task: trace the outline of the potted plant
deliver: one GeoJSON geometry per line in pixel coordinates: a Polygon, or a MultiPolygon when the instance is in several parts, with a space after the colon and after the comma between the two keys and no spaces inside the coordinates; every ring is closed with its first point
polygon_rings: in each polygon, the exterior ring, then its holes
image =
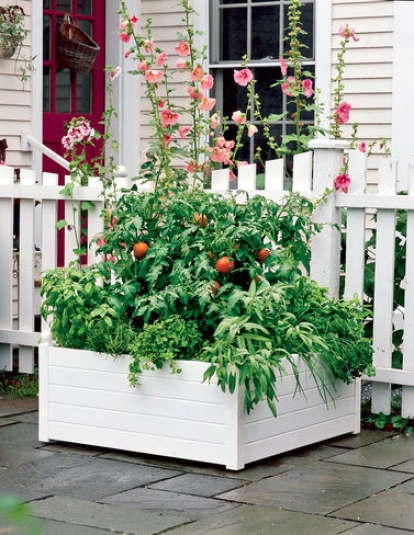
{"type": "MultiPolygon", "coordinates": [[[[182,0],[188,27],[187,37],[179,37],[177,70],[187,74],[189,81],[189,106],[181,116],[192,124],[180,122],[182,108],[173,104],[166,54],[152,42],[150,23],[145,37],[135,33],[136,17],[129,16],[121,0],[120,40],[130,44],[126,55],[133,56],[146,85],[155,135],[137,178],[152,182],[152,191],[140,193],[135,185],[116,200],[107,196],[108,205],[103,212],[104,230],[98,241],[101,260],[86,269],[78,264],[44,273],[42,316],[51,322],[52,339],[40,347],[40,403],[39,440],[56,439],[223,464],[230,469],[242,469],[246,463],[324,439],[359,429],[358,376],[371,370],[372,347],[363,330],[367,311],[358,301],[330,297],[327,290],[302,273],[310,268],[310,238],[322,229],[311,216],[324,196],[314,202],[292,192],[280,204],[261,196],[245,196],[241,204],[237,194],[216,194],[204,189],[212,170],[226,164],[234,175],[237,171],[237,153],[245,132],[254,136],[255,128],[245,123],[246,112],[237,111],[232,115],[239,129],[235,140],[226,139],[226,121],[217,114],[208,116],[216,101],[205,94],[215,81],[201,66],[206,54],[195,49],[189,20],[195,14],[188,0],[182,0]],[[176,158],[184,158],[185,165],[177,165],[176,158]],[[200,143],[200,139],[212,139],[212,143],[200,143]]],[[[289,138],[277,146],[268,134],[278,155],[305,149],[311,133],[301,129],[300,108],[313,109],[311,82],[299,67],[297,54],[288,61],[297,76],[304,75],[307,83],[291,78],[278,84],[294,99],[298,129],[293,149],[289,138]]],[[[90,170],[85,163],[85,146],[93,141],[95,134],[82,118],[73,120],[63,141],[72,159],[71,170],[73,181],[64,190],[70,196],[75,183],[81,184],[90,170]]],[[[254,94],[254,79],[248,66],[235,73],[235,83],[246,88],[251,98],[254,94]]],[[[289,11],[295,40],[300,32],[297,0],[292,0],[289,11]]],[[[110,81],[116,80],[120,69],[110,69],[110,81]]],[[[112,179],[101,175],[106,191],[112,179]]],[[[300,51],[294,40],[291,48],[300,51]]]]}
{"type": "Polygon", "coordinates": [[[8,4],[3,7],[0,6],[0,57],[7,58],[12,57],[16,51],[17,47],[21,45],[23,40],[27,34],[24,21],[25,17],[25,13],[22,7],[18,5],[8,4]]]}

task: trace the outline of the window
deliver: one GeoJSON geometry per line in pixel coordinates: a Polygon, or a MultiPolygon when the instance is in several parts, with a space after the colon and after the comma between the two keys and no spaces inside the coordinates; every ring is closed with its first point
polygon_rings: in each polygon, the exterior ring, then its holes
{"type": "MultiPolygon", "coordinates": [[[[211,71],[215,78],[215,96],[218,100],[217,109],[221,110],[224,116],[231,118],[232,113],[237,110],[245,111],[247,102],[246,89],[236,85],[233,80],[233,70],[241,67],[243,56],[247,55],[249,61],[248,65],[257,81],[256,90],[260,97],[262,115],[279,114],[287,110],[286,96],[281,91],[279,87],[270,87],[282,77],[279,66],[279,57],[284,55],[288,42],[284,40],[288,24],[287,13],[289,0],[213,0],[211,4],[210,23],[210,63],[211,71]]],[[[309,72],[315,73],[315,45],[314,41],[315,9],[314,0],[302,0],[302,29],[308,34],[302,37],[302,43],[306,46],[302,52],[305,57],[304,64],[309,72]]],[[[259,145],[263,160],[274,158],[274,153],[268,147],[258,124],[259,132],[252,138],[243,140],[243,148],[237,154],[237,160],[252,160],[259,145]]],[[[292,133],[294,124],[286,118],[271,125],[271,134],[278,142],[282,135],[292,133]]],[[[247,119],[249,124],[255,124],[253,102],[250,115],[247,119]]],[[[234,139],[235,126],[231,125],[227,137],[234,139]]],[[[313,123],[313,115],[309,113],[304,122],[313,123]]]]}

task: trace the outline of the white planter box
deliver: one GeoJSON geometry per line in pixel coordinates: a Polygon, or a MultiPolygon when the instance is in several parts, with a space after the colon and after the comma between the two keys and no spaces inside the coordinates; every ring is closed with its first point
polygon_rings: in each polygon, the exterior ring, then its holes
{"type": "Polygon", "coordinates": [[[239,389],[233,394],[225,393],[215,384],[201,384],[202,376],[208,364],[195,361],[180,361],[181,374],[171,374],[169,368],[145,372],[140,378],[140,385],[134,388],[127,383],[129,356],[113,357],[83,350],[74,350],[45,345],[40,345],[40,393],[39,440],[45,442],[56,440],[224,465],[231,470],[241,470],[245,464],[347,433],[357,433],[360,429],[360,388],[359,379],[349,386],[339,382],[336,402],[325,405],[308,371],[301,371],[301,382],[305,389],[305,396],[299,393],[293,397],[296,381],[291,373],[278,378],[277,389],[279,400],[277,404],[278,417],[274,418],[265,402],[260,403],[250,414],[245,414],[243,389],[239,389]]]}

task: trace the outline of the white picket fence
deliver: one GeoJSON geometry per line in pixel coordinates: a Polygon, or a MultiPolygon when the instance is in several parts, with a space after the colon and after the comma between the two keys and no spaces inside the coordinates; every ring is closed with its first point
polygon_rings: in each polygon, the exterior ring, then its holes
{"type": "MultiPolygon", "coordinates": [[[[311,277],[328,287],[332,295],[339,295],[341,234],[334,225],[340,226],[342,210],[347,210],[345,285],[344,296],[350,297],[356,294],[363,300],[367,212],[377,212],[376,274],[373,343],[375,364],[378,370],[373,385],[372,411],[389,413],[391,402],[391,384],[403,385],[403,416],[414,416],[414,188],[411,184],[409,194],[405,196],[396,195],[396,164],[390,159],[382,160],[379,172],[379,193],[366,194],[366,154],[350,150],[349,171],[352,181],[347,194],[332,192],[325,203],[318,208],[314,218],[321,222],[333,223],[312,239],[311,277]],[[392,351],[395,226],[396,210],[407,210],[407,259],[405,283],[403,369],[397,370],[391,368],[392,351]]],[[[22,171],[20,184],[13,184],[13,169],[0,166],[0,210],[2,225],[0,236],[0,369],[12,370],[17,357],[20,371],[33,372],[35,351],[41,334],[34,331],[34,318],[39,312],[39,289],[35,285],[35,268],[34,231],[36,216],[36,202],[41,202],[41,270],[55,267],[57,241],[55,227],[58,200],[63,201],[54,175],[44,174],[42,185],[36,184],[33,171],[22,171]],[[13,317],[13,264],[16,260],[16,253],[13,249],[13,208],[15,199],[20,199],[20,242],[18,274],[18,312],[13,317]]],[[[346,143],[341,141],[317,140],[312,143],[312,151],[295,157],[292,189],[312,197],[319,197],[327,188],[331,189],[341,166],[346,143]]],[[[238,189],[280,200],[288,193],[283,188],[283,168],[280,159],[266,163],[265,191],[256,191],[256,168],[252,165],[239,168],[238,189]]],[[[88,236],[92,237],[101,231],[100,213],[102,206],[99,184],[75,189],[74,197],[77,202],[91,200],[96,206],[88,215],[88,236]]],[[[229,189],[228,171],[216,171],[212,178],[212,191],[225,192],[229,189]]],[[[73,234],[65,230],[65,264],[72,259],[73,234]]],[[[67,213],[72,213],[72,205],[67,198],[65,204],[67,213]]],[[[93,260],[94,251],[88,257],[93,260]]]]}

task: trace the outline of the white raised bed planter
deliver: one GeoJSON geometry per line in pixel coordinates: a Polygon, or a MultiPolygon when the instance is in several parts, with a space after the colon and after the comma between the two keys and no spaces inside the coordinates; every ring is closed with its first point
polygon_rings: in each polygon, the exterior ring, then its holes
{"type": "Polygon", "coordinates": [[[231,470],[241,470],[245,464],[347,433],[357,433],[360,429],[360,389],[359,380],[349,386],[339,383],[336,402],[325,405],[308,371],[301,372],[301,382],[305,389],[305,396],[298,393],[293,397],[296,385],[294,375],[288,374],[278,378],[277,389],[279,400],[277,404],[278,417],[274,418],[264,401],[246,415],[243,389],[238,389],[234,394],[224,393],[213,381],[209,384],[201,384],[203,373],[209,364],[193,361],[179,361],[180,374],[171,374],[169,368],[145,372],[140,378],[140,385],[134,388],[127,383],[129,356],[112,357],[88,351],[68,349],[42,344],[40,348],[40,395],[39,440],[45,442],[56,440],[224,465],[231,470]]]}

